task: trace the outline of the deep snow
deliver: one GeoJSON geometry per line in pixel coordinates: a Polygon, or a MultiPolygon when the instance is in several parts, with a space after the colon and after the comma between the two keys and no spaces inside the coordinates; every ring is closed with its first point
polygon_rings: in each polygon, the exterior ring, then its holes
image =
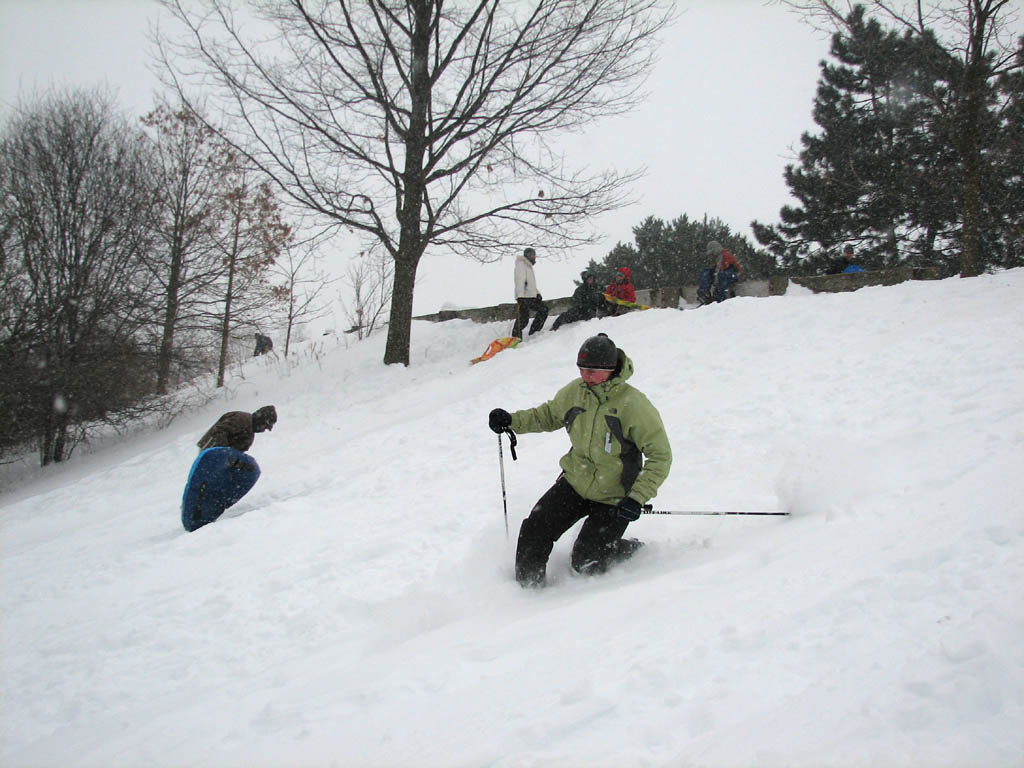
{"type": "Polygon", "coordinates": [[[1021,766],[1024,755],[1024,269],[989,276],[864,289],[855,293],[738,300],[693,311],[656,310],[547,331],[481,365],[466,364],[508,326],[416,323],[410,368],[382,366],[383,336],[343,348],[327,336],[307,345],[292,364],[262,358],[249,362],[219,400],[166,428],[48,469],[0,496],[0,765],[13,766],[1021,766]],[[571,575],[567,559],[575,528],[555,546],[546,591],[522,591],[511,578],[515,531],[535,499],[555,480],[565,434],[521,435],[518,462],[505,455],[511,541],[505,537],[495,435],[485,425],[488,410],[538,405],[574,376],[575,349],[598,329],[609,333],[637,364],[634,382],[660,410],[672,441],[675,465],[654,504],[665,509],[788,509],[791,518],[644,517],[629,530],[649,544],[634,559],[601,578],[571,575]],[[221,520],[190,535],[181,530],[178,505],[198,437],[223,410],[247,409],[275,403],[281,419],[252,449],[264,472],[256,488],[221,520]]]}

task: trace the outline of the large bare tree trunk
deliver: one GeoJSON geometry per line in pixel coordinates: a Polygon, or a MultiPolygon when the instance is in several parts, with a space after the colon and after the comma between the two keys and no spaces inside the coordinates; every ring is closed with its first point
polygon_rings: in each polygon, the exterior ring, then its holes
{"type": "Polygon", "coordinates": [[[415,26],[411,39],[410,86],[411,104],[408,129],[405,142],[406,155],[403,176],[403,200],[398,215],[400,226],[400,235],[395,267],[395,283],[392,297],[391,318],[384,360],[385,364],[400,363],[407,366],[410,360],[411,322],[416,270],[423,251],[421,220],[425,187],[424,157],[426,145],[427,109],[431,99],[431,87],[427,63],[430,41],[430,1],[420,0],[416,11],[415,26]]]}
{"type": "Polygon", "coordinates": [[[413,260],[396,260],[395,264],[392,301],[384,360],[385,364],[396,364],[408,365],[410,360],[411,321],[412,317],[413,292],[418,259],[413,260]]]}

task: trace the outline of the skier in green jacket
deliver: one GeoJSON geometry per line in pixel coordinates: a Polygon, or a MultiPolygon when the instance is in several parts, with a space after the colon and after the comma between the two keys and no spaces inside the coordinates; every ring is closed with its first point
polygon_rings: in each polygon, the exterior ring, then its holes
{"type": "Polygon", "coordinates": [[[552,487],[540,498],[520,527],[516,556],[516,579],[522,586],[544,586],[546,565],[555,541],[582,518],[587,518],[574,544],[571,559],[573,569],[582,574],[602,573],[613,563],[629,556],[641,545],[636,539],[622,539],[629,522],[639,519],[643,504],[653,497],[671,469],[671,447],[659,413],[644,394],[626,382],[634,372],[633,362],[603,333],[585,340],[576,357],[581,376],[558,391],[552,400],[533,408],[510,413],[500,408],[490,411],[489,426],[495,432],[547,432],[566,428],[572,447],[559,461],[563,472],[552,487]]]}

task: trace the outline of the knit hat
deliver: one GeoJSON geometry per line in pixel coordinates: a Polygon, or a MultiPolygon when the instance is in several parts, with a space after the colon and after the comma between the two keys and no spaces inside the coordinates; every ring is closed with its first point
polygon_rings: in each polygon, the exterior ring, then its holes
{"type": "Polygon", "coordinates": [[[277,415],[276,408],[272,405],[268,405],[260,408],[252,413],[252,422],[254,431],[259,432],[266,430],[272,430],[277,420],[277,415]]]}
{"type": "Polygon", "coordinates": [[[710,241],[707,246],[707,253],[710,255],[716,255],[720,254],[723,249],[721,245],[718,241],[710,241]]]}
{"type": "Polygon", "coordinates": [[[601,333],[585,340],[579,350],[577,357],[577,367],[581,368],[599,370],[615,370],[618,365],[618,351],[615,345],[606,334],[601,333]]]}

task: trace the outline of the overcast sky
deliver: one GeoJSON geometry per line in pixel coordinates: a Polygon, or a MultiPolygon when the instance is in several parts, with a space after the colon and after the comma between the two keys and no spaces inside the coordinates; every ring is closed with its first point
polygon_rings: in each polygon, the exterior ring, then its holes
{"type": "MultiPolygon", "coordinates": [[[[599,260],[618,242],[632,242],[632,228],[650,214],[669,221],[681,215],[719,217],[753,242],[749,221],[775,222],[780,206],[792,202],[782,177],[784,166],[795,158],[801,132],[815,128],[810,115],[821,60],[827,56],[828,40],[784,8],[761,0],[693,0],[679,3],[678,20],[665,34],[657,65],[645,89],[651,94],[646,104],[628,116],[604,122],[568,144],[567,151],[596,167],[647,168],[647,174],[635,189],[636,204],[601,218],[596,225],[604,240],[557,262],[540,253],[536,269],[539,287],[549,299],[570,294],[577,275],[591,258],[599,260]]],[[[160,12],[153,0],[0,0],[0,115],[5,119],[18,99],[52,86],[109,84],[128,113],[142,115],[153,105],[156,78],[150,71],[148,27],[160,12]]],[[[445,306],[479,306],[512,300],[513,251],[496,264],[485,265],[427,254],[420,266],[414,311],[431,312],[445,306]]],[[[333,255],[336,271],[348,253],[333,255]]],[[[695,282],[695,276],[681,276],[680,282],[695,282]]]]}

